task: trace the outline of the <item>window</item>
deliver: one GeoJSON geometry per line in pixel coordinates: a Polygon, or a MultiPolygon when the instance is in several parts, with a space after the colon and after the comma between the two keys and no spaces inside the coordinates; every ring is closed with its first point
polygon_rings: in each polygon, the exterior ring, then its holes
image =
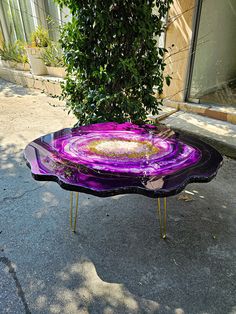
{"type": "Polygon", "coordinates": [[[46,15],[47,25],[49,32],[50,38],[55,41],[57,41],[59,37],[59,30],[60,22],[59,11],[59,7],[53,1],[49,0],[44,0],[45,11],[46,15]]]}
{"type": "Polygon", "coordinates": [[[236,41],[235,39],[236,35],[236,2],[231,0],[227,1],[217,0],[205,0],[202,2],[202,6],[194,63],[192,77],[189,99],[191,101],[205,103],[217,104],[235,106],[236,104],[236,41]]]}
{"type": "Polygon", "coordinates": [[[30,35],[34,29],[35,27],[34,22],[34,18],[31,5],[29,0],[19,0],[19,6],[21,11],[22,19],[23,24],[25,33],[26,41],[30,42],[30,35]]]}
{"type": "Polygon", "coordinates": [[[48,29],[50,38],[55,41],[57,41],[59,37],[59,27],[62,22],[61,19],[65,20],[70,18],[68,18],[66,9],[60,10],[58,5],[52,0],[0,0],[0,14],[2,22],[1,24],[3,31],[3,35],[6,40],[13,42],[16,40],[20,40],[30,42],[31,38],[31,34],[38,25],[40,25],[48,29]]]}
{"type": "Polygon", "coordinates": [[[15,29],[11,12],[10,6],[8,1],[4,0],[2,3],[2,7],[4,20],[5,24],[5,29],[3,29],[3,33],[6,33],[6,35],[4,35],[4,37],[9,39],[12,42],[16,40],[16,34],[15,29]]]}

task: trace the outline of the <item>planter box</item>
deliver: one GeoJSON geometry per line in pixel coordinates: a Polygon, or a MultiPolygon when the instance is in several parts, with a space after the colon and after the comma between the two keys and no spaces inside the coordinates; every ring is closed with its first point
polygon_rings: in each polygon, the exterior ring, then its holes
{"type": "Polygon", "coordinates": [[[8,60],[1,60],[1,63],[3,67],[8,68],[10,67],[10,64],[8,60]]]}
{"type": "Polygon", "coordinates": [[[48,75],[56,77],[64,78],[66,75],[66,73],[65,68],[61,67],[55,67],[47,66],[46,69],[47,67],[47,71],[48,75]]]}
{"type": "Polygon", "coordinates": [[[45,65],[41,58],[42,52],[44,48],[26,48],[28,58],[31,69],[32,74],[37,75],[43,75],[47,74],[47,70],[45,65]]]}
{"type": "Polygon", "coordinates": [[[27,63],[16,63],[15,69],[23,71],[30,71],[30,65],[27,63]]]}
{"type": "Polygon", "coordinates": [[[1,60],[2,66],[6,68],[12,68],[18,70],[25,71],[29,71],[30,69],[30,65],[27,63],[20,63],[12,61],[6,60],[1,60]]]}
{"type": "Polygon", "coordinates": [[[11,68],[18,70],[25,71],[29,71],[30,69],[30,65],[27,63],[22,63],[11,61],[9,61],[9,64],[11,68]]]}

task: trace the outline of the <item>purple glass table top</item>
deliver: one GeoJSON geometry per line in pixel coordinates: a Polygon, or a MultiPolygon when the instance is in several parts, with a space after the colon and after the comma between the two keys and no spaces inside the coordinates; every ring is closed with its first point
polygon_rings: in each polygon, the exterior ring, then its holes
{"type": "Polygon", "coordinates": [[[170,129],[161,124],[157,126],[147,125],[140,126],[129,123],[120,124],[113,122],[109,122],[68,129],[64,129],[41,137],[28,144],[25,150],[25,157],[35,179],[40,180],[56,181],[62,188],[73,191],[79,191],[100,196],[109,196],[127,193],[137,193],[152,197],[170,196],[179,193],[189,182],[208,182],[214,177],[222,163],[222,156],[211,146],[195,138],[177,134],[170,129]]]}

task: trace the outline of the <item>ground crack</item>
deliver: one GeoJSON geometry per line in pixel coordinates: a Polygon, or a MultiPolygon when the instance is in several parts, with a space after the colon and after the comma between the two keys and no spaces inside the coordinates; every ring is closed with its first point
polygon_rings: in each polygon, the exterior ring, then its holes
{"type": "Polygon", "coordinates": [[[35,191],[44,187],[48,182],[45,183],[41,185],[42,186],[37,187],[34,189],[25,191],[25,192],[20,195],[17,196],[5,197],[0,201],[0,204],[8,200],[14,200],[19,199],[23,197],[27,194],[35,191]]]}
{"type": "Polygon", "coordinates": [[[16,274],[16,272],[13,266],[12,265],[11,261],[6,257],[0,257],[0,261],[8,267],[8,270],[12,277],[15,283],[17,289],[17,293],[23,304],[25,309],[25,313],[27,314],[31,314],[27,303],[26,300],[24,293],[18,278],[16,274]]]}

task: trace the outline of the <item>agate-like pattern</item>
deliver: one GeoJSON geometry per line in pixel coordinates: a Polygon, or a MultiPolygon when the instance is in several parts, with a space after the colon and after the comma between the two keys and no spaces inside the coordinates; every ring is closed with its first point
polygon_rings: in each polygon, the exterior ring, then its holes
{"type": "Polygon", "coordinates": [[[41,137],[28,144],[25,150],[25,157],[35,179],[40,180],[50,180],[58,182],[65,189],[89,193],[100,196],[108,196],[125,193],[138,193],[153,197],[166,196],[179,193],[189,182],[208,182],[216,175],[218,169],[222,162],[222,156],[211,146],[194,138],[176,134],[168,128],[162,125],[155,126],[149,125],[138,126],[128,122],[121,124],[109,122],[61,130],[41,137]]]}

